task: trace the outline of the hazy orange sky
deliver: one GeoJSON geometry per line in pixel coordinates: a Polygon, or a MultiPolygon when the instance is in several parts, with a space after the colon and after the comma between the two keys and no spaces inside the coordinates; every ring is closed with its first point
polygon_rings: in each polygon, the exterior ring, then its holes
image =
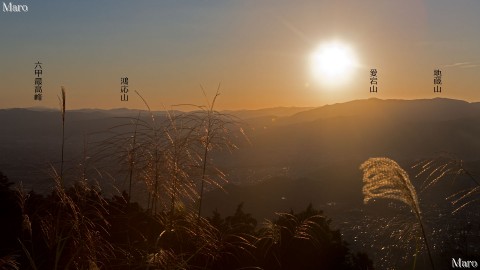
{"type": "Polygon", "coordinates": [[[0,46],[2,53],[0,65],[0,108],[41,106],[58,107],[58,96],[61,84],[67,88],[67,108],[143,108],[142,102],[132,91],[139,90],[153,109],[180,103],[203,103],[201,85],[212,96],[220,82],[221,94],[217,109],[258,108],[280,106],[316,106],[368,97],[406,99],[444,97],[480,101],[480,1],[474,0],[339,1],[244,0],[152,1],[59,1],[16,1],[11,3],[28,5],[28,12],[20,13],[0,12],[0,46]],[[359,65],[353,72],[350,82],[340,87],[325,86],[313,78],[309,62],[312,52],[321,44],[333,40],[344,43],[356,53],[359,65]],[[43,62],[43,98],[41,102],[34,100],[34,68],[37,61],[43,62]],[[372,67],[378,70],[379,93],[369,93],[369,71],[372,67]],[[120,102],[120,77],[129,77],[129,102],[120,102]],[[433,93],[433,71],[439,67],[443,74],[442,93],[433,93]]]}

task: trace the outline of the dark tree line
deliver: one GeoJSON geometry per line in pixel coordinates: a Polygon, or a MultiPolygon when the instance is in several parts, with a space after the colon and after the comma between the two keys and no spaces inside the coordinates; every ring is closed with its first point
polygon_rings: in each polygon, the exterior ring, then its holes
{"type": "Polygon", "coordinates": [[[98,188],[79,182],[67,189],[58,186],[47,197],[31,191],[27,193],[13,186],[6,176],[0,173],[0,269],[7,269],[373,269],[371,260],[363,253],[353,254],[343,240],[339,231],[330,228],[330,220],[310,205],[301,213],[282,213],[274,220],[260,224],[239,205],[233,215],[224,217],[215,211],[211,217],[200,219],[190,211],[180,210],[174,213],[166,211],[155,214],[145,210],[135,202],[130,202],[127,193],[109,198],[103,196],[98,188]]]}

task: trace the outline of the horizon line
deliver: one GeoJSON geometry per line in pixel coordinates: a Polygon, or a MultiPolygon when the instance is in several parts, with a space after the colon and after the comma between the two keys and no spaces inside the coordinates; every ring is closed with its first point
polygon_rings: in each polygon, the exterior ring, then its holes
{"type": "MultiPolygon", "coordinates": [[[[411,99],[391,98],[384,99],[376,97],[371,97],[369,98],[359,99],[355,99],[347,101],[341,102],[337,102],[316,106],[283,106],[265,107],[249,109],[245,108],[233,109],[228,109],[216,110],[221,112],[224,111],[255,111],[273,109],[311,109],[324,107],[333,105],[344,104],[357,101],[379,100],[384,101],[410,101],[433,100],[445,100],[460,101],[471,104],[475,103],[479,103],[480,101],[470,101],[462,99],[444,97],[424,98],[411,99]]],[[[67,109],[67,111],[79,111],[83,110],[100,111],[129,110],[130,111],[148,111],[148,108],[138,109],[140,108],[115,107],[117,108],[81,108],[67,109]]],[[[12,107],[0,108],[0,110],[27,109],[25,110],[39,110],[52,111],[61,110],[60,108],[44,106],[31,106],[29,107],[12,107]]],[[[187,110],[175,109],[165,109],[159,110],[157,109],[151,110],[152,112],[175,111],[189,112],[192,111],[198,111],[198,109],[187,110]]],[[[180,104],[172,105],[170,106],[180,108],[181,103],[180,104]]]]}

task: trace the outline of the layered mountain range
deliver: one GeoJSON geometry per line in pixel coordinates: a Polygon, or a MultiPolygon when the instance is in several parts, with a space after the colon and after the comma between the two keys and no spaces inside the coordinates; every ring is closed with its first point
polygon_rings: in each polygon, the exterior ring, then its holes
{"type": "MultiPolygon", "coordinates": [[[[472,164],[473,171],[480,156],[480,104],[450,99],[437,98],[425,100],[383,100],[377,99],[359,100],[313,108],[278,108],[244,111],[224,111],[238,119],[238,126],[244,130],[248,139],[236,141],[239,149],[230,153],[224,152],[213,155],[213,161],[226,172],[232,187],[272,183],[278,183],[277,190],[282,186],[290,192],[304,185],[304,202],[318,198],[325,202],[346,198],[358,201],[361,197],[361,177],[358,166],[369,157],[390,157],[408,169],[417,161],[447,153],[472,164]],[[323,189],[313,192],[316,188],[320,182],[323,189]],[[296,185],[295,179],[304,179],[296,185]],[[270,179],[281,179],[277,182],[270,179]]],[[[56,166],[60,159],[61,129],[61,117],[58,111],[37,109],[0,109],[0,121],[2,125],[0,136],[0,169],[14,181],[22,181],[26,186],[40,189],[47,180],[50,166],[56,166]]],[[[103,110],[84,109],[66,112],[66,160],[73,163],[84,152],[86,143],[89,149],[94,147],[92,142],[100,140],[110,128],[130,122],[138,115],[138,111],[125,109],[103,110]]],[[[280,191],[275,196],[284,201],[290,197],[280,191]]],[[[167,112],[154,112],[158,119],[165,119],[167,112]]],[[[208,204],[214,207],[218,199],[214,195],[208,204]]],[[[242,198],[231,199],[231,204],[239,203],[242,198]]],[[[183,112],[170,112],[178,114],[183,112]]]]}

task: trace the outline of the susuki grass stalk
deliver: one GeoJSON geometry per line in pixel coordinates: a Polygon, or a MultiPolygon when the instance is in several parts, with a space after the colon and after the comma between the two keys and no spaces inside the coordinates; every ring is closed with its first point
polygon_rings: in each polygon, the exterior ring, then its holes
{"type": "Polygon", "coordinates": [[[200,218],[202,209],[203,196],[204,190],[205,180],[206,174],[207,160],[209,151],[210,143],[210,125],[211,127],[210,110],[208,113],[207,125],[206,130],[204,150],[203,159],[202,170],[201,183],[199,201],[198,218],[200,218]]]}
{"type": "Polygon", "coordinates": [[[155,117],[148,104],[138,91],[134,92],[141,98],[148,110],[152,119],[153,126],[152,127],[153,132],[154,156],[153,160],[154,170],[154,178],[153,182],[154,184],[153,193],[151,197],[151,206],[150,208],[153,212],[155,215],[157,212],[157,207],[159,195],[158,196],[159,184],[159,178],[160,174],[159,169],[159,143],[156,125],[156,122],[155,117]]]}
{"type": "Polygon", "coordinates": [[[140,111],[135,122],[135,127],[133,136],[132,140],[133,140],[132,144],[132,148],[129,154],[129,159],[130,157],[129,164],[129,194],[128,192],[129,197],[127,202],[130,203],[132,195],[132,181],[135,164],[135,162],[136,146],[137,133],[138,123],[140,116],[140,111]]]}
{"type": "MultiPolygon", "coordinates": [[[[31,268],[35,270],[37,269],[33,256],[34,247],[32,239],[32,227],[31,220],[29,216],[26,211],[26,203],[29,198],[29,194],[26,193],[22,182],[21,181],[19,185],[16,189],[17,198],[22,214],[23,219],[22,222],[22,231],[27,232],[28,238],[26,239],[18,239],[23,251],[29,262],[31,268]],[[26,247],[24,243],[28,239],[30,250],[26,247]]],[[[1,266],[0,269],[4,269],[1,266]]],[[[22,234],[25,236],[25,233],[22,234]]]]}
{"type": "MultiPolygon", "coordinates": [[[[210,162],[212,150],[226,150],[230,151],[237,148],[235,144],[232,140],[232,127],[235,127],[238,123],[233,116],[227,114],[223,114],[215,110],[216,101],[219,95],[220,84],[211,102],[208,98],[203,88],[202,89],[206,102],[207,106],[193,106],[200,109],[189,114],[189,116],[196,126],[195,129],[196,139],[198,142],[195,147],[196,165],[199,169],[200,174],[198,179],[200,180],[198,195],[198,206],[197,219],[200,220],[203,204],[204,194],[208,184],[222,189],[221,180],[226,183],[225,174],[210,162]]],[[[242,129],[238,130],[245,136],[242,129]]]]}
{"type": "MultiPolygon", "coordinates": [[[[214,111],[213,111],[216,99],[219,95],[218,89],[211,103],[207,100],[208,108],[206,112],[206,117],[204,125],[205,134],[203,138],[203,152],[202,167],[201,184],[199,198],[198,219],[200,219],[202,209],[203,197],[205,187],[207,165],[208,161],[208,156],[211,145],[213,126],[213,115],[214,111]]],[[[203,91],[205,98],[207,94],[203,91]]]]}
{"type": "Polygon", "coordinates": [[[408,205],[414,214],[421,229],[422,236],[424,240],[427,250],[432,269],[435,269],[424,227],[418,199],[415,189],[412,184],[407,173],[393,160],[386,158],[371,158],[361,164],[360,168],[363,172],[363,180],[364,184],[363,189],[364,199],[364,203],[367,203],[371,200],[377,198],[398,200],[408,205]]]}
{"type": "Polygon", "coordinates": [[[166,166],[169,170],[173,170],[173,173],[170,173],[169,177],[171,181],[171,187],[170,194],[171,198],[170,213],[172,220],[175,213],[175,204],[177,199],[178,193],[178,186],[177,182],[179,177],[179,169],[180,171],[179,165],[180,161],[179,158],[180,152],[179,154],[180,143],[178,139],[179,134],[179,130],[177,129],[177,125],[176,118],[169,113],[168,112],[168,116],[170,124],[170,128],[166,131],[166,136],[171,145],[172,150],[170,155],[167,155],[168,159],[165,161],[172,164],[166,166]]]}
{"type": "Polygon", "coordinates": [[[60,178],[60,182],[63,187],[64,184],[63,174],[64,160],[64,156],[65,136],[65,124],[66,104],[66,96],[65,89],[62,85],[61,90],[61,104],[62,124],[62,135],[61,154],[61,159],[60,178]]]}

